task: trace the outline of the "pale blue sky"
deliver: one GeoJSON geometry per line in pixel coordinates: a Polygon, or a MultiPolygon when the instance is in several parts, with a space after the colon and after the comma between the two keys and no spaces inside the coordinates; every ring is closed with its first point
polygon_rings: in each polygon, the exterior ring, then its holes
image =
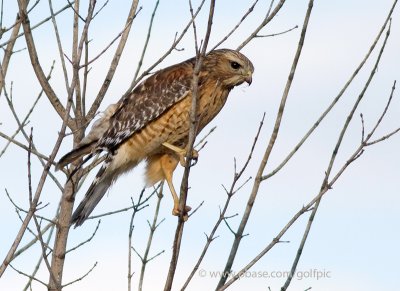
{"type": "MultiPolygon", "coordinates": [[[[400,173],[399,135],[388,141],[367,149],[363,156],[352,165],[322,201],[298,267],[299,272],[314,270],[329,272],[330,278],[293,279],[291,290],[304,290],[310,286],[315,290],[395,290],[400,284],[397,263],[400,259],[398,178],[400,173]]],[[[232,92],[226,106],[212,123],[217,129],[200,155],[199,163],[192,169],[188,204],[195,207],[204,199],[204,204],[186,225],[183,244],[173,290],[179,290],[198,257],[205,242],[204,232],[209,233],[225,200],[222,184],[231,185],[234,156],[240,165],[244,162],[262,114],[266,112],[265,124],[253,159],[245,176],[254,176],[271,131],[300,33],[298,29],[290,33],[272,38],[257,38],[242,50],[254,63],[255,71],[252,86],[243,85],[232,92]]],[[[279,137],[266,172],[279,164],[336,95],[365,55],[384,21],[393,1],[341,1],[315,1],[304,48],[289,97],[279,137]]],[[[238,271],[270,242],[293,215],[317,193],[335,143],[345,118],[367,79],[377,55],[376,50],[373,55],[341,101],[306,144],[280,173],[262,185],[246,231],[249,235],[243,239],[232,270],[238,271]]],[[[126,290],[127,241],[130,212],[102,219],[99,231],[91,243],[67,256],[64,281],[68,282],[82,275],[98,260],[98,265],[86,279],[71,286],[67,290],[126,290]]],[[[376,76],[350,127],[337,160],[336,171],[360,142],[361,132],[360,111],[364,114],[366,130],[371,128],[384,107],[394,80],[399,79],[400,17],[398,7],[393,14],[392,32],[376,76]]],[[[26,153],[13,146],[0,160],[2,175],[0,182],[0,228],[3,234],[0,243],[0,258],[4,257],[21,223],[3,192],[5,187],[19,204],[27,206],[26,153]]],[[[143,68],[154,62],[170,45],[190,16],[186,1],[161,0],[143,68]]],[[[146,1],[135,22],[119,68],[101,109],[118,100],[130,84],[142,47],[154,1],[146,1]]],[[[177,218],[171,216],[172,200],[167,189],[162,202],[160,218],[165,218],[156,233],[151,255],[165,249],[164,254],[148,265],[144,290],[161,290],[164,285],[177,218]]],[[[13,81],[13,97],[18,112],[24,115],[40,90],[29,64],[28,52],[22,51],[13,59],[7,78],[7,87],[13,81]]],[[[291,242],[278,245],[255,265],[251,271],[277,272],[289,270],[306,224],[306,217],[302,217],[283,238],[291,242]]],[[[92,27],[92,54],[96,55],[122,28],[129,5],[111,0],[105,11],[98,16],[92,27]]],[[[138,168],[119,180],[95,210],[95,214],[126,207],[143,186],[142,167],[138,168]]],[[[46,155],[50,152],[60,127],[59,121],[43,97],[31,118],[36,146],[46,155]]],[[[56,58],[56,68],[51,81],[64,103],[66,94],[53,32],[50,22],[34,32],[43,66],[47,69],[56,58]]],[[[211,47],[229,31],[253,1],[224,1],[217,1],[211,47]]],[[[276,33],[302,24],[308,1],[288,1],[273,22],[263,30],[264,34],[276,33]]],[[[225,225],[221,225],[218,238],[213,242],[201,268],[207,272],[222,270],[234,238],[225,225]]],[[[252,15],[223,47],[235,48],[259,24],[270,2],[260,1],[252,15]]],[[[134,234],[134,246],[143,253],[148,235],[147,220],[152,218],[156,200],[152,199],[149,207],[138,214],[134,234]]],[[[279,290],[285,279],[240,279],[229,289],[279,290]]],[[[94,98],[103,79],[113,51],[109,51],[94,65],[88,89],[88,99],[94,98]]],[[[377,136],[399,127],[400,102],[398,92],[377,136]]],[[[179,47],[186,50],[172,53],[159,68],[184,60],[195,53],[190,32],[179,47]]],[[[42,213],[53,216],[60,193],[49,179],[42,195],[42,202],[51,204],[42,213]]],[[[27,280],[9,269],[0,280],[0,290],[20,290],[27,280]]],[[[0,101],[0,131],[10,134],[17,128],[2,95],[0,101]]],[[[79,228],[71,230],[69,246],[73,246],[91,235],[97,222],[89,221],[79,228]]],[[[233,199],[228,214],[242,214],[251,188],[251,181],[233,199]]],[[[204,277],[196,274],[188,290],[214,290],[217,280],[208,274],[204,277]]],[[[35,264],[40,249],[36,247],[14,262],[15,266],[29,273],[35,264]]],[[[70,52],[71,13],[58,18],[65,51],[70,52]]],[[[31,22],[36,23],[48,12],[47,1],[41,1],[35,13],[31,15],[31,22]]],[[[5,1],[6,12],[4,24],[10,25],[16,14],[14,1],[5,1]]],[[[140,270],[140,261],[135,257],[133,267],[136,272],[133,279],[136,285],[140,270]]],[[[198,22],[199,34],[204,35],[205,10],[198,22]]],[[[41,171],[35,159],[33,178],[35,186],[41,171]]],[[[71,148],[71,140],[65,140],[59,156],[71,148]]],[[[76,199],[80,200],[90,182],[89,177],[76,199]]],[[[47,274],[44,267],[37,276],[47,282],[47,274]]],[[[241,219],[237,217],[230,220],[234,230],[241,219]]],[[[174,182],[179,184],[182,170],[178,169],[174,182]]],[[[20,39],[15,48],[23,48],[26,44],[20,39]]],[[[43,286],[35,285],[34,290],[44,290],[43,286]]],[[[27,233],[24,243],[32,237],[27,233]]],[[[61,0],[57,8],[66,4],[61,0]]],[[[0,140],[1,149],[5,140],[0,140]]]]}

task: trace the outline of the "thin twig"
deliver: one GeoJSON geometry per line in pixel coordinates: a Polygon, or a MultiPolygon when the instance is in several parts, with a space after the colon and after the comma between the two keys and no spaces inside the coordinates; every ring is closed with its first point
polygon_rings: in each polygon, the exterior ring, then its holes
{"type": "Polygon", "coordinates": [[[237,50],[239,51],[251,41],[255,38],[258,33],[275,17],[282,7],[286,1],[287,0],[281,0],[276,6],[272,12],[271,11],[274,1],[272,0],[266,15],[264,19],[258,27],[251,33],[249,37],[238,46],[237,50]]]}
{"type": "Polygon", "coordinates": [[[138,209],[136,205],[140,205],[141,204],[141,200],[145,189],[143,189],[140,194],[138,200],[139,201],[135,204],[132,199],[133,210],[130,221],[128,236],[128,277],[127,275],[128,281],[128,291],[131,291],[131,280],[133,275],[131,262],[132,260],[132,254],[131,252],[132,248],[135,252],[135,250],[132,246],[132,237],[134,226],[133,222],[138,209]]]}
{"type": "Polygon", "coordinates": [[[128,277],[127,275],[128,281],[128,291],[132,291],[132,284],[131,280],[134,273],[132,271],[132,254],[131,250],[137,251],[133,248],[132,243],[132,238],[134,227],[134,219],[137,213],[138,212],[144,208],[148,206],[149,205],[143,205],[156,193],[162,193],[163,186],[163,182],[161,182],[158,186],[154,188],[153,192],[146,198],[142,200],[145,189],[142,190],[139,196],[137,203],[134,203],[132,198],[133,211],[131,217],[129,226],[128,239],[128,277]]]}
{"type": "Polygon", "coordinates": [[[240,171],[234,173],[233,180],[229,191],[226,190],[227,196],[224,207],[220,213],[218,219],[212,229],[209,236],[206,233],[206,242],[200,255],[196,263],[181,289],[181,291],[185,290],[193,277],[196,273],[200,265],[206,254],[211,243],[217,238],[215,235],[217,230],[218,230],[221,223],[226,216],[225,215],[231,200],[235,192],[234,190],[238,181],[239,181],[242,175],[246,169],[251,159],[261,131],[264,122],[265,114],[264,113],[251,147],[248,157],[246,161],[240,171]]]}
{"type": "MultiPolygon", "coordinates": [[[[62,104],[59,99],[46,77],[40,64],[35,44],[32,33],[32,31],[26,10],[22,3],[26,2],[23,0],[18,0],[19,8],[19,13],[24,31],[24,34],[29,54],[33,69],[40,84],[42,88],[45,92],[48,99],[59,116],[63,119],[66,115],[67,110],[62,104]]],[[[73,122],[72,124],[69,115],[66,121],[69,127],[73,129],[73,122]]]]}
{"type": "Polygon", "coordinates": [[[191,210],[191,212],[188,216],[189,218],[195,214],[203,205],[204,203],[204,199],[195,209],[191,210]]]}
{"type": "Polygon", "coordinates": [[[400,130],[400,128],[398,128],[393,131],[383,136],[382,137],[370,142],[366,143],[365,146],[370,146],[385,140],[388,139],[399,132],[400,130]]]}
{"type": "Polygon", "coordinates": [[[213,127],[209,130],[209,131],[203,138],[199,140],[199,142],[194,145],[194,148],[196,148],[200,146],[201,144],[205,143],[205,140],[214,132],[217,127],[215,126],[213,127]]]}
{"type": "MultiPolygon", "coordinates": [[[[328,183],[328,180],[334,163],[341,144],[348,127],[361,100],[366,92],[379,64],[381,56],[386,45],[386,43],[390,33],[390,24],[380,52],[377,59],[374,67],[371,72],[369,77],[362,91],[355,102],[351,111],[345,122],[330,160],[324,179],[322,183],[320,193],[316,196],[319,196],[315,203],[309,218],[301,241],[297,251],[296,256],[292,264],[290,273],[281,289],[283,291],[287,290],[290,284],[295,272],[301,256],[306,241],[322,198],[321,193],[331,189],[334,182],[336,182],[337,178],[328,183]]],[[[380,124],[386,114],[392,99],[395,86],[394,83],[390,96],[383,112],[375,126],[368,135],[365,140],[361,141],[360,145],[338,173],[341,175],[348,166],[361,156],[366,143],[371,137],[380,124]]]]}
{"type": "MultiPolygon", "coordinates": [[[[31,204],[32,206],[26,216],[16,236],[12,245],[6,255],[0,267],[0,277],[1,277],[12,259],[20,243],[37,205],[50,168],[60,147],[64,134],[66,127],[66,122],[63,122],[57,140],[46,164],[43,170],[31,204]]],[[[67,118],[69,111],[71,107],[71,102],[68,102],[66,108],[66,113],[65,118],[67,118]]]]}
{"type": "MultiPolygon", "coordinates": [[[[166,57],[170,55],[173,50],[176,49],[177,46],[183,38],[195,19],[191,18],[188,23],[177,38],[175,35],[175,38],[172,44],[168,50],[155,62],[142,73],[136,80],[132,80],[131,84],[125,93],[124,96],[130,94],[134,87],[145,77],[150,74],[151,71],[163,61],[166,57]]],[[[202,0],[195,13],[194,12],[194,17],[198,17],[197,16],[201,10],[206,0],[202,0]]]]}
{"type": "Polygon", "coordinates": [[[31,127],[31,131],[29,139],[28,161],[28,187],[29,201],[30,209],[34,208],[33,214],[33,218],[37,231],[37,237],[41,247],[42,253],[42,257],[45,263],[49,273],[55,283],[56,279],[52,269],[48,260],[46,252],[47,246],[44,241],[41,232],[42,232],[38,221],[36,215],[36,210],[37,204],[33,204],[32,186],[31,169],[31,152],[33,141],[33,130],[31,127]]]}
{"type": "Polygon", "coordinates": [[[260,35],[258,34],[254,37],[257,38],[261,38],[272,37],[288,33],[289,32],[293,31],[293,30],[298,28],[298,25],[295,25],[295,26],[291,28],[278,33],[269,34],[265,35],[260,35]]]}
{"type": "Polygon", "coordinates": [[[101,220],[99,220],[97,224],[95,229],[90,237],[77,245],[74,247],[73,247],[65,252],[65,255],[68,254],[68,253],[73,251],[86,244],[92,240],[96,234],[101,222],[101,220]]]}
{"type": "MultiPolygon", "coordinates": [[[[6,150],[7,145],[11,143],[21,146],[22,144],[14,140],[14,136],[21,131],[28,143],[30,142],[29,135],[25,132],[24,127],[37,102],[43,94],[43,90],[41,90],[36,100],[26,116],[23,121],[20,121],[19,117],[14,107],[12,98],[11,89],[9,97],[6,88],[4,88],[4,93],[7,103],[16,122],[17,122],[18,128],[12,137],[9,137],[8,142],[6,146],[3,151],[6,150]]],[[[39,156],[39,154],[34,144],[32,145],[31,153],[34,153],[38,158],[43,167],[44,167],[46,161],[49,159],[43,155],[39,156]]],[[[55,183],[60,190],[64,189],[63,188],[57,178],[49,171],[49,176],[55,183]]],[[[52,72],[54,68],[54,60],[47,78],[49,80],[50,80],[52,72]]],[[[0,133],[1,136],[5,138],[5,135],[0,133]]],[[[1,75],[3,78],[4,76],[2,73],[1,75]]],[[[0,154],[0,158],[1,156],[3,154],[0,154]]],[[[26,150],[26,148],[22,147],[26,150]]]]}
{"type": "Polygon", "coordinates": [[[157,201],[156,208],[154,214],[153,221],[151,225],[149,223],[149,226],[150,230],[146,247],[143,257],[144,258],[141,258],[142,263],[139,280],[139,285],[138,289],[139,291],[143,290],[144,275],[145,273],[147,263],[156,257],[164,253],[164,249],[157,254],[150,258],[148,258],[149,253],[150,249],[153,239],[154,234],[159,225],[165,220],[163,219],[159,222],[158,223],[159,208],[160,210],[161,201],[163,197],[163,192],[162,194],[163,187],[161,187],[159,193],[157,193],[158,200],[157,201]]]}
{"type": "MultiPolygon", "coordinates": [[[[27,250],[31,247],[36,244],[37,240],[37,236],[35,236],[32,240],[22,247],[17,251],[15,253],[11,260],[11,261],[13,260],[21,254],[27,250]]],[[[43,235],[56,224],[52,223],[48,223],[46,226],[41,229],[41,234],[43,235]]]]}
{"type": "Polygon", "coordinates": [[[81,115],[82,117],[86,116],[86,97],[87,91],[88,75],[90,71],[89,66],[88,68],[89,56],[89,41],[87,38],[85,41],[85,48],[84,65],[83,80],[82,91],[81,102],[82,106],[81,111],[81,115]]]}
{"type": "Polygon", "coordinates": [[[252,5],[251,5],[247,11],[242,17],[240,20],[231,31],[218,42],[211,50],[215,50],[217,48],[229,38],[239,27],[248,16],[254,11],[254,7],[255,7],[259,0],[255,0],[252,5]]]}
{"type": "MultiPolygon", "coordinates": [[[[81,21],[85,23],[86,21],[86,19],[80,15],[79,10],[80,9],[76,7],[79,7],[79,2],[77,3],[73,3],[68,0],[67,1],[70,5],[70,6],[74,13],[75,18],[79,18],[81,21]],[[73,5],[71,4],[75,4],[75,8],[73,5]]],[[[89,19],[91,22],[92,18],[92,17],[90,17],[89,19]]]]}
{"type": "Polygon", "coordinates": [[[147,50],[147,47],[150,39],[151,33],[152,28],[154,19],[157,9],[159,5],[159,0],[157,0],[153,11],[151,16],[149,25],[146,38],[145,41],[142,51],[142,53],[137,66],[136,71],[134,75],[134,80],[136,80],[138,76],[140,70],[142,66],[144,57],[147,50]]]}
{"type": "Polygon", "coordinates": [[[189,9],[191,16],[192,20],[193,18],[192,25],[194,38],[194,42],[195,48],[196,56],[197,58],[200,53],[198,44],[198,40],[197,31],[196,22],[194,21],[195,17],[194,13],[193,12],[192,2],[193,1],[189,0],[189,9]]]}
{"type": "Polygon", "coordinates": [[[228,217],[224,217],[224,219],[223,220],[230,231],[234,236],[236,236],[236,232],[232,229],[227,220],[227,219],[238,216],[238,213],[235,213],[237,214],[228,217]]]}
{"type": "Polygon", "coordinates": [[[53,9],[52,0],[48,0],[51,16],[53,26],[56,37],[57,44],[63,72],[65,85],[66,87],[67,93],[68,91],[69,85],[67,69],[65,64],[64,55],[64,51],[62,47],[61,39],[59,33],[57,24],[55,16],[53,9]]]}
{"type": "MultiPolygon", "coordinates": [[[[11,37],[10,38],[9,40],[5,42],[0,44],[0,48],[2,48],[12,42],[15,42],[17,38],[18,38],[24,35],[24,33],[20,33],[15,36],[11,37]]],[[[43,20],[36,24],[31,27],[31,30],[33,30],[39,27],[48,21],[53,17],[50,16],[43,19],[43,20]]],[[[53,14],[56,16],[69,8],[71,8],[71,6],[72,5],[68,4],[53,14]]],[[[15,27],[17,27],[16,23],[17,24],[19,25],[21,24],[21,20],[19,17],[18,20],[16,22],[15,27]]],[[[74,3],[74,0],[73,2],[70,3],[74,3]]],[[[19,31],[19,26],[18,29],[19,31]]]]}
{"type": "Polygon", "coordinates": [[[15,268],[13,265],[9,264],[9,265],[13,270],[22,275],[30,279],[31,280],[35,281],[40,283],[46,287],[48,287],[48,285],[42,281],[33,276],[27,274],[15,268]]]}
{"type": "MultiPolygon", "coordinates": [[[[13,139],[5,134],[1,132],[0,133],[0,137],[1,137],[14,144],[18,146],[26,151],[30,150],[29,149],[28,147],[21,143],[13,139]]],[[[32,149],[32,154],[33,154],[43,159],[48,162],[50,158],[40,153],[35,150],[32,149]]],[[[52,162],[53,165],[57,164],[54,162],[52,162]]]]}
{"type": "Polygon", "coordinates": [[[288,78],[280,103],[274,127],[267,147],[257,172],[250,195],[247,202],[246,207],[234,239],[228,259],[225,265],[225,267],[216,289],[222,288],[226,281],[230,272],[239,247],[245,227],[252,211],[255,200],[257,196],[260,185],[262,181],[262,176],[268,161],[278,135],[286,103],[296,70],[301,54],[313,5],[313,0],[309,0],[308,6],[296,52],[288,78]]]}
{"type": "Polygon", "coordinates": [[[280,171],[308,139],[314,131],[320,124],[341,98],[355,78],[361,70],[371,55],[374,50],[384,31],[390,19],[395,7],[398,1],[396,0],[392,6],[379,32],[364,58],[363,59],[358,66],[354,71],[348,80],[338,94],[329,105],[323,113],[313,125],[299,142],[281,163],[272,171],[266,175],[262,176],[262,180],[268,179],[280,171]]]}
{"type": "MultiPolygon", "coordinates": [[[[43,91],[42,89],[38,96],[35,100],[33,104],[24,118],[21,122],[16,131],[11,135],[10,140],[8,140],[2,151],[0,153],[0,157],[5,153],[8,147],[11,143],[11,139],[12,140],[16,137],[23,127],[27,125],[28,121],[29,118],[34,109],[42,95],[43,91]]],[[[7,101],[8,101],[7,95],[6,97],[7,101]]]]}
{"type": "MultiPolygon", "coordinates": [[[[86,63],[80,66],[82,67],[88,68],[87,67],[94,62],[99,58],[114,44],[116,40],[118,40],[125,31],[126,29],[130,27],[131,22],[128,22],[120,33],[112,40],[111,40],[109,44],[92,59],[86,63]]],[[[140,6],[137,12],[133,18],[131,20],[132,22],[141,10],[142,9],[140,6]]]]}
{"type": "Polygon", "coordinates": [[[88,276],[93,270],[96,266],[97,266],[98,262],[95,262],[95,263],[85,274],[78,278],[66,284],[62,285],[62,288],[64,288],[77,282],[82,280],[88,276]]]}
{"type": "MultiPolygon", "coordinates": [[[[9,41],[6,48],[4,49],[4,53],[2,63],[0,67],[1,78],[0,79],[0,95],[5,85],[5,78],[7,74],[9,64],[11,57],[13,54],[14,47],[16,42],[16,36],[17,36],[20,29],[21,23],[18,16],[16,18],[15,24],[14,24],[12,29],[13,29],[9,38],[9,41]]],[[[0,28],[0,37],[1,39],[3,35],[6,30],[4,30],[1,25],[0,28]]]]}
{"type": "Polygon", "coordinates": [[[123,32],[112,60],[108,71],[104,81],[98,93],[87,114],[86,117],[87,120],[92,120],[96,113],[110,85],[114,75],[117,68],[123,51],[131,29],[133,20],[136,14],[138,4],[139,0],[133,0],[125,24],[126,29],[123,32]]]}
{"type": "MultiPolygon", "coordinates": [[[[44,257],[40,256],[38,261],[31,275],[32,278],[30,278],[29,279],[23,290],[23,291],[27,291],[30,288],[32,288],[32,279],[33,277],[34,278],[38,271],[40,267],[42,260],[43,262],[43,258],[44,257]]],[[[49,226],[50,226],[50,230],[45,243],[47,245],[49,245],[51,239],[55,228],[55,224],[48,224],[40,231],[42,231],[42,235],[46,232],[46,228],[49,226]]],[[[35,241],[36,243],[36,239],[35,237],[35,241]]]]}
{"type": "MultiPolygon", "coordinates": [[[[141,209],[142,209],[148,206],[148,204],[146,204],[149,200],[156,192],[156,190],[154,190],[150,195],[143,200],[138,204],[134,204],[131,206],[117,210],[108,212],[102,214],[90,216],[86,219],[96,219],[111,215],[123,212],[125,212],[134,208],[137,207],[141,209]]],[[[159,185],[158,187],[155,189],[159,189],[159,185]]]]}
{"type": "MultiPolygon", "coordinates": [[[[377,128],[378,128],[386,114],[388,110],[392,100],[394,92],[396,88],[396,81],[394,81],[391,91],[391,93],[385,108],[377,122],[375,126],[371,131],[367,137],[368,141],[370,139],[375,132],[377,128]]],[[[392,132],[377,140],[371,142],[365,143],[364,139],[363,141],[366,146],[374,144],[382,141],[390,137],[396,133],[397,133],[398,129],[396,129],[396,130],[392,132]]]]}
{"type": "Polygon", "coordinates": [[[362,127],[361,138],[361,142],[363,142],[365,138],[365,127],[363,115],[361,112],[360,114],[361,123],[362,127]]]}
{"type": "Polygon", "coordinates": [[[93,20],[105,7],[109,2],[109,0],[106,0],[102,6],[100,7],[98,11],[93,14],[92,19],[93,20]]]}
{"type": "MultiPolygon", "coordinates": [[[[11,196],[6,188],[5,191],[6,195],[11,203],[18,212],[28,213],[30,211],[24,209],[15,203],[11,197],[11,196]]],[[[38,215],[35,216],[39,218],[42,220],[44,220],[50,223],[51,224],[55,225],[55,221],[50,219],[48,219],[42,216],[38,215]]],[[[40,208],[38,207],[36,207],[36,210],[38,210],[42,209],[48,205],[47,203],[46,205],[40,208]]],[[[38,206],[40,204],[39,202],[38,206]]]]}
{"type": "MultiPolygon", "coordinates": [[[[48,249],[48,245],[45,243],[41,234],[41,228],[36,216],[34,212],[33,217],[33,219],[36,226],[37,232],[38,242],[39,240],[42,252],[42,257],[44,261],[51,278],[55,282],[57,282],[56,279],[55,275],[48,259],[48,255],[46,252],[47,247],[48,249]]],[[[58,287],[61,291],[61,286],[57,286],[57,289],[58,287]]]]}

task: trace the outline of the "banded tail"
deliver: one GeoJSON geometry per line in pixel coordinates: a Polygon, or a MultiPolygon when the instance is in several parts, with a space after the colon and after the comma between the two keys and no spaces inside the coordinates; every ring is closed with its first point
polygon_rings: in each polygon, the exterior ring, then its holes
{"type": "Polygon", "coordinates": [[[85,195],[84,199],[80,203],[74,212],[71,218],[71,224],[75,224],[75,227],[82,225],[91,213],[102,198],[118,175],[118,171],[107,171],[108,168],[113,159],[113,154],[109,153],[106,158],[91,185],[85,195]]]}
{"type": "MultiPolygon", "coordinates": [[[[85,196],[73,214],[71,220],[71,224],[75,224],[75,227],[80,225],[85,221],[107,191],[111,185],[122,172],[128,168],[124,167],[120,168],[118,164],[109,166],[114,161],[115,153],[109,152],[106,156],[105,160],[88,190],[85,196]]],[[[95,121],[90,131],[73,150],[62,157],[56,165],[56,170],[57,170],[79,159],[83,158],[82,162],[71,172],[68,179],[70,179],[83,165],[85,163],[97,154],[101,153],[105,148],[98,148],[98,143],[109,128],[110,126],[110,120],[119,106],[119,104],[110,104],[97,121],[95,121]]],[[[135,166],[138,162],[132,162],[131,167],[135,166]]]]}
{"type": "Polygon", "coordinates": [[[63,167],[84,156],[89,154],[89,157],[85,158],[84,162],[88,161],[94,154],[96,152],[100,152],[102,151],[96,148],[98,142],[110,126],[110,119],[113,115],[118,107],[118,104],[110,104],[99,119],[95,121],[90,131],[87,136],[83,138],[76,148],[62,157],[59,161],[56,166],[56,171],[63,167]]]}
{"type": "MultiPolygon", "coordinates": [[[[71,218],[71,224],[75,224],[75,227],[82,225],[107,191],[115,179],[118,175],[117,171],[107,171],[108,168],[113,159],[114,155],[110,152],[107,156],[85,196],[74,212],[71,218]]],[[[71,172],[68,179],[70,179],[82,166],[85,163],[95,155],[101,151],[96,151],[97,140],[92,142],[80,145],[75,149],[63,156],[56,165],[56,171],[63,167],[86,155],[82,162],[71,172]]]]}
{"type": "Polygon", "coordinates": [[[93,142],[85,144],[80,145],[62,157],[58,162],[55,167],[56,172],[57,171],[69,164],[80,158],[84,156],[92,153],[95,148],[96,144],[96,141],[93,141],[93,142]]]}

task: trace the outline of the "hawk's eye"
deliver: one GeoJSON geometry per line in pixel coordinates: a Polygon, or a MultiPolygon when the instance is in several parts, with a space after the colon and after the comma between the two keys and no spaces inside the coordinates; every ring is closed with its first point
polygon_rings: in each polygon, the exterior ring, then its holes
{"type": "Polygon", "coordinates": [[[240,64],[234,61],[231,62],[231,67],[236,70],[240,68],[242,66],[240,64]]]}

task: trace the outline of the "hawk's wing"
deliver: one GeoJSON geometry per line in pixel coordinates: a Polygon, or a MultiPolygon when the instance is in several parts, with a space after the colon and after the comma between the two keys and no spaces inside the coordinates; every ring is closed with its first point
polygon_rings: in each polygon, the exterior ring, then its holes
{"type": "Polygon", "coordinates": [[[153,120],[157,118],[161,115],[169,108],[184,98],[190,92],[193,73],[193,65],[191,60],[185,62],[160,71],[147,79],[135,88],[133,92],[120,100],[117,105],[118,107],[112,117],[110,118],[109,127],[98,141],[97,148],[103,148],[112,149],[126,139],[144,127],[153,120]]]}

